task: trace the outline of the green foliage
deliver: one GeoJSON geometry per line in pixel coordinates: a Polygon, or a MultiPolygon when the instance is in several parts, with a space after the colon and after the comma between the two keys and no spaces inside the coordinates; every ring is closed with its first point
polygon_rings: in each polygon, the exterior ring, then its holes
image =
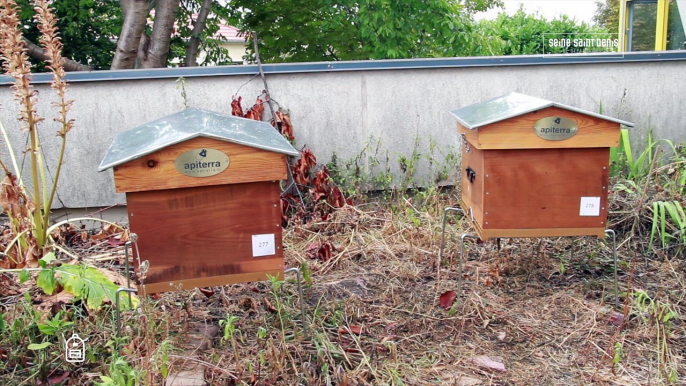
{"type": "MultiPolygon", "coordinates": [[[[61,0],[50,3],[58,20],[57,25],[64,48],[63,53],[64,57],[68,58],[97,69],[109,69],[116,47],[116,37],[120,34],[123,18],[118,2],[107,0],[61,0]]],[[[29,0],[17,0],[25,28],[24,35],[32,42],[37,43],[40,33],[33,18],[34,13],[33,8],[29,0]]],[[[41,71],[45,64],[34,61],[37,70],[41,71]]]]}
{"type": "Polygon", "coordinates": [[[394,174],[391,170],[391,157],[388,150],[384,150],[380,139],[370,138],[360,152],[350,160],[342,161],[335,153],[327,166],[335,183],[349,196],[359,195],[372,191],[382,191],[387,192],[397,189],[401,191],[418,187],[433,187],[439,184],[452,184],[455,171],[459,169],[460,162],[458,149],[452,146],[438,146],[438,142],[432,137],[425,143],[419,135],[415,139],[411,154],[407,155],[401,153],[397,153],[397,165],[399,170],[394,174]],[[418,170],[429,178],[417,178],[418,170]]]}
{"type": "MultiPolygon", "coordinates": [[[[244,32],[257,31],[260,56],[264,62],[294,62],[432,57],[465,56],[476,54],[488,54],[489,40],[475,33],[471,17],[476,11],[488,9],[498,4],[499,0],[468,0],[464,1],[440,0],[420,0],[400,1],[378,0],[347,0],[343,1],[321,0],[294,1],[290,0],[236,0],[231,2],[231,22],[244,32]]],[[[253,56],[251,40],[248,46],[249,56],[253,56]]]]}
{"type": "Polygon", "coordinates": [[[48,320],[44,323],[37,323],[37,327],[42,334],[50,336],[57,336],[75,323],[65,319],[65,315],[64,311],[59,311],[55,316],[48,320]]]}
{"type": "Polygon", "coordinates": [[[138,382],[142,378],[138,372],[121,357],[115,357],[113,361],[110,363],[108,375],[101,375],[100,377],[103,382],[95,383],[98,386],[133,386],[139,384],[138,382]]]}
{"type": "MultiPolygon", "coordinates": [[[[494,20],[482,20],[479,24],[478,29],[482,35],[496,37],[500,40],[492,44],[495,55],[529,55],[536,54],[590,52],[590,49],[571,46],[567,47],[550,47],[549,39],[604,39],[614,37],[604,30],[597,27],[590,26],[584,22],[578,23],[564,14],[559,17],[549,21],[537,14],[527,14],[524,10],[522,5],[517,12],[510,16],[503,12],[494,20]]],[[[599,50],[595,48],[591,51],[595,52],[599,50]]]]}
{"type": "Polygon", "coordinates": [[[619,30],[619,22],[620,0],[602,0],[596,2],[597,9],[596,10],[593,18],[593,22],[600,27],[612,33],[617,33],[619,30]]]}
{"type": "Polygon", "coordinates": [[[652,203],[653,219],[649,245],[652,247],[656,236],[659,233],[663,248],[667,247],[669,243],[673,240],[683,248],[686,244],[686,215],[679,201],[656,201],[652,203]],[[668,232],[668,227],[674,227],[673,231],[668,232]]]}
{"type": "Polygon", "coordinates": [[[673,305],[651,297],[644,291],[639,290],[635,290],[633,296],[639,315],[643,321],[653,325],[655,327],[656,341],[656,348],[658,367],[661,373],[669,382],[674,383],[679,379],[678,368],[678,359],[673,355],[669,346],[671,331],[674,322],[679,320],[680,316],[673,305]]]}
{"type": "MultiPolygon", "coordinates": [[[[227,2],[215,0],[212,4],[211,12],[206,21],[205,27],[200,37],[200,42],[199,51],[205,53],[204,60],[198,65],[225,65],[230,64],[242,58],[231,58],[226,48],[222,47],[222,41],[227,37],[222,37],[218,36],[218,31],[222,23],[226,24],[228,17],[230,6],[233,6],[232,2],[227,2]]],[[[175,32],[170,42],[170,53],[168,59],[169,66],[175,66],[179,63],[183,63],[186,56],[186,48],[193,29],[193,22],[199,13],[202,0],[181,0],[181,4],[176,19],[175,32]]]]}
{"type": "Polygon", "coordinates": [[[627,165],[634,165],[630,140],[629,139],[629,130],[623,128],[620,132],[620,143],[618,148],[614,147],[610,148],[610,156],[611,176],[615,176],[626,173],[626,169],[627,165]]]}

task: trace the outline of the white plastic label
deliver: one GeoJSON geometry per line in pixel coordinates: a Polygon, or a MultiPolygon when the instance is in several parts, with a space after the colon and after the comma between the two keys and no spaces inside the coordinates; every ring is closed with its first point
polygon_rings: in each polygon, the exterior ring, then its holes
{"type": "Polygon", "coordinates": [[[600,197],[581,197],[580,210],[580,216],[600,216],[600,197]]]}
{"type": "Polygon", "coordinates": [[[258,257],[262,256],[275,255],[275,234],[262,234],[260,235],[252,235],[252,245],[253,257],[258,257]]]}

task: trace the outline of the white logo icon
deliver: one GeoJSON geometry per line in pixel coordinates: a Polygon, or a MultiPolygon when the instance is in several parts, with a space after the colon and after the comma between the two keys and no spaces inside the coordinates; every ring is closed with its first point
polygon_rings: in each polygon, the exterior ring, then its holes
{"type": "Polygon", "coordinates": [[[65,358],[67,362],[72,363],[82,363],[85,359],[85,341],[78,336],[80,335],[74,333],[65,343],[65,358]]]}

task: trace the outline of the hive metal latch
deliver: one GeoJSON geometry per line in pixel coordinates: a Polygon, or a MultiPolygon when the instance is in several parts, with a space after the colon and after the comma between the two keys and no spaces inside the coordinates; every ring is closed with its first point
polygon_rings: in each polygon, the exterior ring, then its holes
{"type": "Polygon", "coordinates": [[[470,167],[468,167],[466,168],[467,178],[471,184],[472,183],[473,183],[476,177],[476,172],[470,167]]]}

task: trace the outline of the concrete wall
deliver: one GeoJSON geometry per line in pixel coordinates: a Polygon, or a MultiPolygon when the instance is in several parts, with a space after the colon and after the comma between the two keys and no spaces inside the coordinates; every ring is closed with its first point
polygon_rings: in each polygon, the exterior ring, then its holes
{"type": "MultiPolygon", "coordinates": [[[[349,159],[359,154],[367,140],[376,139],[388,152],[393,168],[397,168],[397,157],[412,154],[416,136],[422,140],[420,151],[426,152],[429,139],[435,138],[442,150],[457,145],[459,140],[450,110],[515,91],[598,112],[601,105],[605,114],[637,123],[632,133],[634,142],[640,143],[651,128],[657,137],[686,142],[686,129],[683,100],[686,96],[686,61],[680,61],[542,65],[528,66],[444,68],[398,70],[271,74],[267,76],[272,97],[290,112],[299,146],[308,144],[321,161],[327,162],[335,152],[340,159],[349,159]]],[[[99,207],[125,203],[125,195],[115,194],[111,170],[99,174],[96,169],[116,133],[183,109],[184,103],[177,83],[172,79],[152,79],[71,83],[67,94],[75,101],[71,116],[77,123],[70,134],[63,177],[58,191],[61,201],[56,205],[70,208],[99,207]]],[[[240,88],[246,108],[263,89],[261,79],[246,75],[186,78],[186,87],[189,103],[194,106],[229,113],[231,97],[240,88]]],[[[53,97],[48,85],[36,85],[39,95],[38,113],[47,118],[41,127],[46,157],[54,163],[57,151],[56,125],[49,105],[53,97]]],[[[10,134],[10,141],[18,152],[25,147],[26,140],[16,119],[16,107],[9,88],[0,89],[0,119],[10,134]]],[[[20,156],[20,163],[28,170],[29,158],[20,156]]]]}

